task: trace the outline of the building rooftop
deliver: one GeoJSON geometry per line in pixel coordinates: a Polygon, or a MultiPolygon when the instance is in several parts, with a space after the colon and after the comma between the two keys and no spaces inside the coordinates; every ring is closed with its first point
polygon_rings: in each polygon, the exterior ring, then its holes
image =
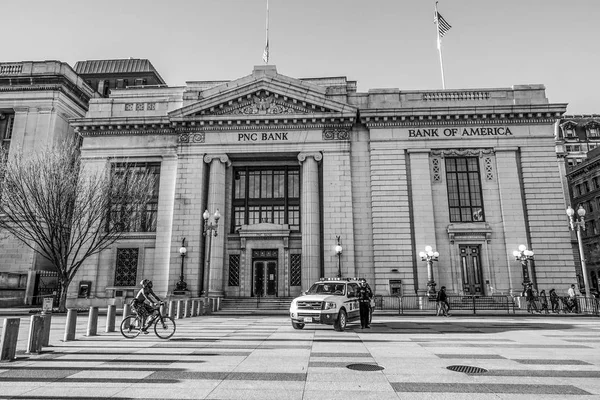
{"type": "Polygon", "coordinates": [[[114,74],[147,72],[154,73],[162,84],[166,84],[166,83],[148,59],[138,59],[130,58],[129,59],[95,60],[78,61],[74,68],[75,72],[81,75],[102,74],[114,74]]]}

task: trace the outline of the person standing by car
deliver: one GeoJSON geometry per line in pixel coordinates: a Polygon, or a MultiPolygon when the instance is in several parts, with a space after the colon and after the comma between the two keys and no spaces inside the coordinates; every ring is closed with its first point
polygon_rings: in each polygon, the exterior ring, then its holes
{"type": "Polygon", "coordinates": [[[359,307],[361,324],[361,328],[370,328],[370,316],[371,298],[374,296],[370,288],[367,284],[365,279],[361,277],[360,281],[360,285],[357,291],[357,295],[359,302],[359,307]]]}

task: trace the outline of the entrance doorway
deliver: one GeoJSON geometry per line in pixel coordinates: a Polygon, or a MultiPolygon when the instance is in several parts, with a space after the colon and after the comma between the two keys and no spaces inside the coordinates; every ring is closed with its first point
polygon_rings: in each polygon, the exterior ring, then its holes
{"type": "Polygon", "coordinates": [[[253,250],[252,271],[252,296],[257,297],[277,297],[277,290],[278,250],[253,250]]]}
{"type": "Polygon", "coordinates": [[[460,260],[462,279],[462,287],[465,295],[473,295],[480,296],[484,295],[480,257],[480,245],[460,245],[460,260]]]}

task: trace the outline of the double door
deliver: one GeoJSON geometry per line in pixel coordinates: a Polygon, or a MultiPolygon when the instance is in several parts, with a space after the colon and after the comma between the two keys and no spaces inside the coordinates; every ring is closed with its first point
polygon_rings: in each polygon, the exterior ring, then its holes
{"type": "Polygon", "coordinates": [[[255,297],[277,297],[277,260],[272,259],[270,260],[253,260],[253,286],[252,295],[255,297]]]}
{"type": "Polygon", "coordinates": [[[460,253],[460,260],[462,280],[462,288],[465,295],[473,295],[480,296],[484,295],[482,279],[481,261],[480,254],[481,250],[479,245],[462,245],[459,247],[460,253]]]}

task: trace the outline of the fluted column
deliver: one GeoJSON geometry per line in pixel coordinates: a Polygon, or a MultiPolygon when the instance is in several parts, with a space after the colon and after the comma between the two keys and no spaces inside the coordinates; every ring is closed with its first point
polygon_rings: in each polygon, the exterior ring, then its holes
{"type": "MultiPolygon", "coordinates": [[[[212,248],[210,252],[210,274],[208,290],[210,296],[223,296],[223,267],[225,226],[227,223],[227,213],[225,209],[225,177],[226,168],[231,164],[226,154],[209,154],[204,156],[204,162],[209,164],[209,183],[207,201],[207,208],[211,216],[211,221],[216,210],[219,209],[224,218],[219,219],[218,230],[218,235],[212,237],[212,248]]],[[[211,241],[206,239],[205,245],[208,246],[211,241]]],[[[205,255],[209,254],[208,247],[205,250],[205,255]]],[[[204,266],[206,269],[206,259],[204,266]]]]}
{"type": "Polygon", "coordinates": [[[322,161],[322,153],[314,152],[316,153],[299,153],[298,158],[302,166],[301,220],[302,238],[302,286],[304,290],[308,289],[320,276],[321,258],[320,215],[318,162],[322,161]]]}

